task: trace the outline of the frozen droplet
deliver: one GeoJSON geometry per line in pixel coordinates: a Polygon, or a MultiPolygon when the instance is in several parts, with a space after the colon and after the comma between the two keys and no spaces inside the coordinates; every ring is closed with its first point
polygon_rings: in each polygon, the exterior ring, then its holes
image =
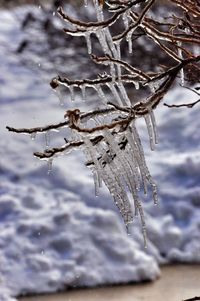
{"type": "Polygon", "coordinates": [[[41,9],[41,5],[39,5],[38,8],[41,9]]]}
{"type": "Polygon", "coordinates": [[[57,13],[53,12],[53,16],[55,16],[55,14],[57,13]]]}
{"type": "Polygon", "coordinates": [[[84,0],[84,6],[87,7],[88,5],[88,0],[84,0]]]}

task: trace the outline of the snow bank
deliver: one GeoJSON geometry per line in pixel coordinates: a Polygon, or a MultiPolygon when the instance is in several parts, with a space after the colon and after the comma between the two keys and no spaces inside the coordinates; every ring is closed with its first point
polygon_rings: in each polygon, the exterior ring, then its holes
{"type": "MultiPolygon", "coordinates": [[[[160,143],[157,150],[153,153],[146,147],[146,153],[151,170],[159,185],[160,205],[155,207],[150,199],[145,200],[145,210],[148,239],[148,250],[144,249],[139,221],[134,221],[130,236],[127,235],[118,212],[104,186],[99,198],[95,198],[93,185],[90,173],[84,166],[82,156],[78,151],[65,158],[58,159],[54,164],[52,173],[48,176],[46,163],[38,161],[32,157],[33,151],[45,149],[45,138],[39,135],[34,142],[29,137],[11,134],[5,130],[5,126],[26,127],[46,124],[63,120],[64,108],[58,107],[58,101],[46,82],[46,74],[23,66],[13,51],[23,37],[17,19],[25,13],[27,8],[16,10],[15,14],[1,11],[0,46],[0,67],[2,71],[0,75],[1,126],[0,133],[0,255],[1,300],[24,293],[37,293],[61,290],[71,286],[94,286],[94,285],[156,279],[159,274],[158,264],[172,261],[191,262],[200,262],[200,222],[200,191],[199,186],[200,174],[199,170],[200,162],[200,139],[199,128],[200,124],[198,105],[192,109],[172,110],[160,107],[156,114],[160,136],[160,143]]],[[[173,103],[194,100],[194,94],[182,88],[176,88],[164,100],[173,103]]],[[[51,146],[63,144],[64,131],[59,134],[51,133],[51,146]]],[[[142,123],[141,125],[145,145],[147,136],[142,123]]]]}

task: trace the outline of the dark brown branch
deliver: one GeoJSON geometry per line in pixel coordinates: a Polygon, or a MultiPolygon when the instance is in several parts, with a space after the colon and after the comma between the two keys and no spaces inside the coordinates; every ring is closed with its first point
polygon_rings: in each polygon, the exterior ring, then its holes
{"type": "Polygon", "coordinates": [[[112,62],[123,67],[124,68],[128,71],[137,75],[141,78],[144,79],[150,79],[150,77],[146,74],[140,70],[121,60],[117,59],[114,58],[108,55],[104,57],[98,57],[92,54],[91,57],[97,64],[107,64],[108,62],[112,62]]]}
{"type": "Polygon", "coordinates": [[[182,104],[174,105],[176,104],[170,105],[166,103],[163,104],[163,105],[168,107],[171,108],[177,108],[184,107],[191,108],[195,106],[196,104],[200,102],[200,99],[198,99],[198,100],[191,103],[183,104],[182,104]]]}
{"type": "Polygon", "coordinates": [[[135,29],[139,26],[148,10],[152,7],[155,1],[156,0],[150,0],[149,2],[138,17],[135,19],[133,24],[130,24],[128,28],[122,33],[114,37],[113,36],[113,41],[121,41],[130,31],[135,29]]]}
{"type": "Polygon", "coordinates": [[[196,301],[200,300],[200,297],[195,296],[195,297],[183,300],[184,301],[196,301]]]}

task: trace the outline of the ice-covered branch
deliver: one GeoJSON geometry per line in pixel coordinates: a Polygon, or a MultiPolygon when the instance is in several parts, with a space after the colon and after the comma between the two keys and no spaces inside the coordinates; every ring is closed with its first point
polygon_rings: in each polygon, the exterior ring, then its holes
{"type": "MultiPolygon", "coordinates": [[[[193,81],[199,82],[200,69],[199,65],[200,57],[196,50],[200,43],[199,24],[200,9],[194,0],[173,0],[173,5],[178,6],[181,13],[171,16],[169,23],[165,18],[156,20],[153,7],[157,5],[156,0],[84,0],[85,5],[92,5],[96,16],[96,21],[85,22],[78,20],[66,14],[62,8],[58,8],[58,14],[70,26],[64,31],[68,34],[75,36],[85,36],[87,48],[91,59],[96,63],[105,66],[104,73],[96,75],[95,78],[71,79],[59,75],[51,81],[50,86],[59,94],[63,86],[68,88],[73,102],[77,88],[81,89],[82,99],[87,101],[86,88],[94,89],[101,101],[97,109],[87,112],[81,112],[79,108],[69,109],[64,114],[65,121],[55,124],[27,129],[25,128],[17,129],[13,127],[6,127],[10,132],[28,134],[32,137],[39,133],[47,135],[49,131],[58,131],[64,127],[69,129],[66,133],[65,144],[60,147],[49,148],[41,152],[35,152],[34,155],[41,160],[47,160],[51,169],[53,159],[59,156],[67,154],[75,149],[81,149],[86,157],[86,166],[90,168],[93,175],[96,194],[103,181],[113,197],[115,203],[118,208],[127,227],[132,221],[135,216],[139,215],[145,244],[146,246],[146,227],[141,198],[141,190],[146,195],[150,190],[156,206],[158,203],[157,187],[150,173],[146,163],[141,140],[137,127],[137,119],[142,118],[146,125],[150,147],[153,151],[158,141],[155,113],[156,109],[181,73],[182,86],[185,79],[189,80],[187,74],[193,72],[193,81]],[[140,63],[134,52],[135,37],[138,38],[143,37],[158,48],[166,64],[163,68],[163,62],[152,68],[144,66],[142,58],[146,56],[146,46],[142,38],[141,49],[145,53],[141,54],[140,63]],[[99,55],[93,53],[97,47],[93,47],[93,41],[90,34],[95,34],[103,54],[99,55]],[[122,53],[122,42],[124,37],[128,43],[128,49],[133,58],[126,60],[127,56],[124,50],[122,53]],[[119,29],[112,30],[115,25],[119,23],[119,29]],[[107,9],[106,19],[104,13],[107,9]],[[128,87],[132,87],[130,93],[128,87]]],[[[199,98],[195,103],[164,105],[170,108],[191,107],[200,102],[199,98]]],[[[191,90],[199,95],[197,90],[191,90]]]]}

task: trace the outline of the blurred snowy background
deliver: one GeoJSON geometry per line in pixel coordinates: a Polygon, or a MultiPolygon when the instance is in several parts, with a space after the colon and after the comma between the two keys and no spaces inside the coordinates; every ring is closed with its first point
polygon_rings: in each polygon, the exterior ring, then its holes
{"type": "MultiPolygon", "coordinates": [[[[84,159],[81,153],[77,151],[68,156],[57,159],[53,164],[53,171],[48,176],[48,168],[45,162],[40,162],[32,156],[32,152],[42,150],[46,147],[44,136],[37,136],[34,141],[28,136],[12,134],[5,129],[6,125],[17,127],[31,127],[63,121],[64,112],[69,107],[80,106],[82,110],[90,108],[98,99],[88,93],[88,100],[84,104],[78,92],[75,103],[71,104],[67,93],[64,101],[64,105],[60,107],[57,95],[50,89],[49,82],[58,72],[79,78],[90,74],[84,40],[75,41],[70,39],[64,41],[62,33],[55,35],[62,25],[54,13],[54,8],[45,12],[37,6],[31,4],[0,10],[0,171],[0,300],[12,300],[8,297],[31,293],[55,292],[69,287],[90,286],[156,279],[159,275],[159,265],[171,262],[200,263],[200,131],[199,108],[171,110],[161,105],[156,113],[160,142],[154,153],[149,150],[145,126],[141,123],[140,127],[148,163],[151,172],[158,184],[160,205],[155,207],[150,197],[144,198],[144,202],[148,239],[148,249],[144,248],[139,219],[134,221],[132,234],[128,236],[120,216],[106,188],[102,189],[99,198],[95,197],[92,177],[89,170],[84,165],[84,159]],[[32,17],[31,26],[26,25],[32,17]]],[[[195,94],[177,85],[164,99],[169,103],[181,103],[196,100],[195,94]]],[[[60,133],[50,133],[50,147],[63,145],[64,130],[60,133]]],[[[78,14],[69,3],[65,8],[73,14],[78,14]]],[[[87,15],[86,9],[82,8],[79,13],[87,15]]]]}

